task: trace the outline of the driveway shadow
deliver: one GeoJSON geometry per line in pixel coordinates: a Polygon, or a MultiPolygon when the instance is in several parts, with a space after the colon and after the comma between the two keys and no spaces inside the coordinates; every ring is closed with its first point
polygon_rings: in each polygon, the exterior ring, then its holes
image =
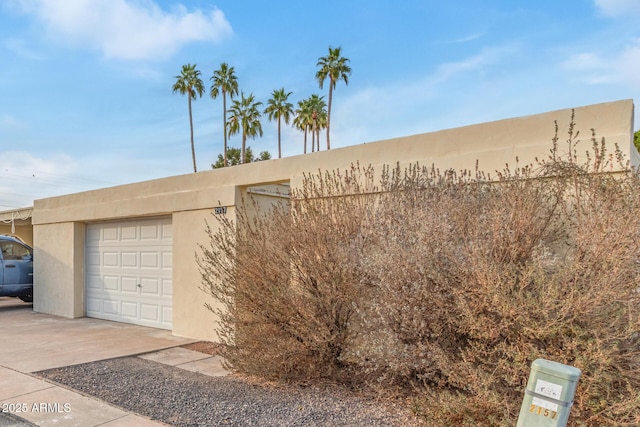
{"type": "Polygon", "coordinates": [[[19,310],[26,310],[33,311],[33,303],[26,303],[22,301],[18,298],[8,297],[0,297],[0,313],[19,310]]]}

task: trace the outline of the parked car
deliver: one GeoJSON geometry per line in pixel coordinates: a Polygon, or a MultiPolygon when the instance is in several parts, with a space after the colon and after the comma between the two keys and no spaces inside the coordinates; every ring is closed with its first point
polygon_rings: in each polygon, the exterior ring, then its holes
{"type": "Polygon", "coordinates": [[[33,302],[33,249],[23,241],[16,237],[8,235],[0,235],[0,297],[4,296],[17,297],[26,302],[33,302]]]}

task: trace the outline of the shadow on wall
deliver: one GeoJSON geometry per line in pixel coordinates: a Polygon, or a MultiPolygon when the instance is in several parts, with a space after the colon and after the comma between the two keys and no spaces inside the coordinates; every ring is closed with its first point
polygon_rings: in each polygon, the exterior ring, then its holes
{"type": "Polygon", "coordinates": [[[41,312],[69,318],[84,316],[84,310],[79,314],[77,309],[74,311],[75,299],[80,298],[82,302],[82,308],[84,305],[84,290],[74,295],[72,283],[66,283],[66,286],[48,287],[38,286],[43,281],[38,279],[45,275],[48,277],[47,282],[56,281],[67,281],[69,277],[73,274],[73,268],[58,254],[53,253],[41,249],[36,246],[34,249],[34,278],[33,301],[33,310],[37,312],[41,312]]]}

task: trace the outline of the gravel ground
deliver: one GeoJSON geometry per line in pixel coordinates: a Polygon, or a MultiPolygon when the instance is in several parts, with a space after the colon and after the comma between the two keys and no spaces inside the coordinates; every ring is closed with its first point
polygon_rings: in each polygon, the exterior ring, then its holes
{"type": "Polygon", "coordinates": [[[174,426],[365,426],[413,426],[418,425],[407,409],[393,403],[361,398],[336,386],[285,386],[262,383],[238,376],[211,377],[135,357],[121,358],[43,371],[37,375],[125,409],[174,426]]]}
{"type": "Polygon", "coordinates": [[[37,427],[36,425],[28,421],[13,414],[0,412],[0,427],[37,427]]]}

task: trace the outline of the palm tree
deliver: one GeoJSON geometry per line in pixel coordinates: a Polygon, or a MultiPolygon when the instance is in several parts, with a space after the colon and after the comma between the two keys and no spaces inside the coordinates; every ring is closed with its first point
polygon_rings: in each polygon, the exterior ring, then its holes
{"type": "Polygon", "coordinates": [[[351,68],[347,65],[348,59],[341,56],[341,47],[333,48],[329,47],[329,55],[319,58],[317,64],[320,69],[316,72],[316,77],[319,83],[320,89],[322,89],[325,80],[329,77],[329,88],[328,109],[326,125],[327,133],[327,149],[330,149],[330,120],[332,104],[332,93],[335,88],[338,81],[342,79],[348,86],[348,80],[351,73],[351,68]]]}
{"type": "Polygon", "coordinates": [[[298,108],[295,112],[296,116],[293,122],[296,128],[304,132],[304,154],[308,153],[307,152],[307,136],[311,121],[311,112],[309,104],[308,99],[298,101],[298,108]]]}
{"type": "Polygon", "coordinates": [[[281,158],[281,121],[284,120],[285,124],[289,124],[292,114],[294,113],[292,104],[288,102],[288,98],[291,94],[291,92],[285,93],[284,88],[272,91],[272,98],[268,100],[268,106],[263,112],[268,115],[268,119],[272,121],[272,120],[276,119],[278,124],[278,158],[281,158]]]}
{"type": "Polygon", "coordinates": [[[221,63],[219,70],[214,71],[211,78],[212,84],[210,90],[210,96],[215,100],[221,92],[222,93],[223,101],[223,107],[224,147],[223,152],[224,162],[224,166],[228,166],[227,151],[227,125],[226,114],[227,110],[226,105],[226,96],[228,93],[231,99],[238,94],[238,87],[237,76],[236,78],[234,67],[229,67],[227,63],[221,63]]]}
{"type": "Polygon", "coordinates": [[[181,75],[175,76],[176,80],[172,88],[174,93],[178,92],[183,95],[188,94],[188,104],[190,128],[190,138],[194,172],[197,172],[196,159],[195,152],[192,113],[192,99],[194,100],[203,95],[204,91],[204,86],[202,81],[200,78],[201,73],[196,68],[196,64],[187,64],[182,66],[181,75]]]}
{"type": "Polygon", "coordinates": [[[229,136],[242,132],[242,140],[241,163],[244,163],[245,155],[246,141],[247,137],[255,138],[258,135],[262,137],[263,133],[260,120],[261,114],[259,107],[263,104],[260,102],[256,102],[252,93],[247,98],[241,92],[241,101],[233,100],[233,103],[229,111],[231,115],[228,121],[229,131],[229,136]]]}
{"type": "Polygon", "coordinates": [[[326,104],[322,95],[322,97],[316,94],[312,94],[310,98],[307,100],[310,113],[310,122],[309,122],[312,132],[312,153],[317,143],[317,151],[320,151],[320,130],[326,128],[328,115],[327,116],[326,104]]]}
{"type": "Polygon", "coordinates": [[[316,128],[317,151],[320,151],[320,133],[322,129],[327,129],[328,117],[327,109],[323,109],[319,110],[316,120],[315,126],[316,128]]]}

